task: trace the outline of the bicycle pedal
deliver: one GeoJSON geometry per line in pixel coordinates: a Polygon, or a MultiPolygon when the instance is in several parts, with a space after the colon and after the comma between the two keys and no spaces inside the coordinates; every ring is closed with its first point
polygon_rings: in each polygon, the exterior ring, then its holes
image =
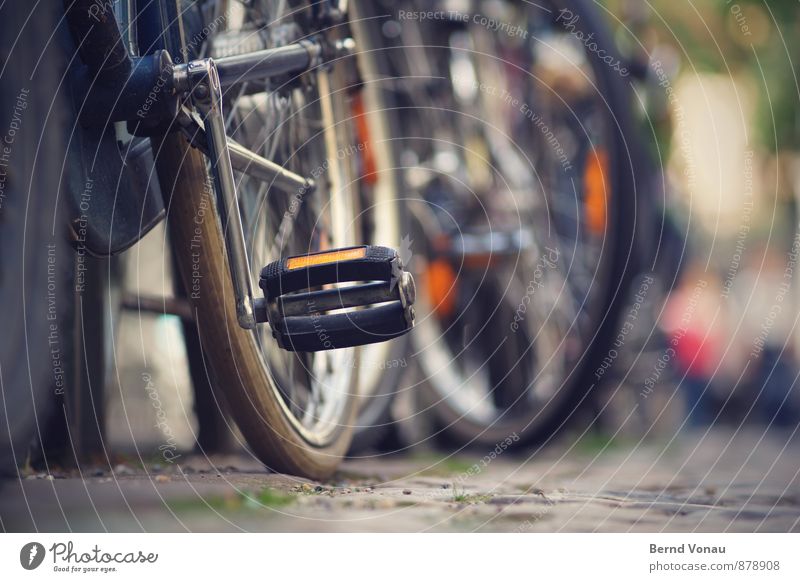
{"type": "Polygon", "coordinates": [[[268,321],[279,346],[288,351],[309,352],[327,350],[381,342],[401,336],[413,328],[415,291],[413,277],[405,269],[396,251],[387,247],[375,246],[356,246],[291,257],[271,263],[262,269],[259,284],[265,295],[263,312],[257,309],[257,319],[268,321]],[[344,282],[352,285],[340,286],[344,282]]]}

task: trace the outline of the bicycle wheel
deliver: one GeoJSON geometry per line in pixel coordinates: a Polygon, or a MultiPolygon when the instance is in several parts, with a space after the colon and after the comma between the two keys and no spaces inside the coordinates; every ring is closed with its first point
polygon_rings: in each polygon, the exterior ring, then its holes
{"type": "Polygon", "coordinates": [[[395,63],[409,112],[405,142],[409,186],[418,192],[419,202],[412,206],[412,220],[417,224],[414,272],[423,290],[418,296],[414,357],[424,372],[430,390],[420,391],[421,409],[430,414],[438,433],[460,444],[490,446],[514,434],[520,444],[544,440],[569,421],[592,387],[589,373],[607,348],[629,272],[635,221],[635,191],[628,153],[631,128],[624,77],[601,57],[615,54],[609,35],[590,2],[472,2],[466,12],[442,11],[442,20],[417,22],[407,16],[430,8],[414,1],[401,4],[405,17],[395,11],[400,49],[395,63]],[[581,41],[591,31],[598,53],[581,41]]]}
{"type": "Polygon", "coordinates": [[[32,7],[22,3],[5,3],[0,9],[0,80],[3,84],[0,99],[0,139],[3,143],[0,164],[0,295],[3,307],[4,332],[0,338],[0,473],[14,474],[17,466],[26,461],[29,448],[35,438],[41,440],[49,415],[60,404],[68,381],[64,357],[67,327],[64,320],[72,305],[72,295],[69,289],[73,264],[58,200],[61,176],[53,167],[60,167],[65,155],[63,103],[57,87],[64,64],[56,43],[48,41],[61,15],[57,5],[44,3],[32,7]]]}
{"type": "MultiPolygon", "coordinates": [[[[374,390],[381,378],[380,362],[389,358],[396,345],[386,344],[313,353],[290,353],[280,349],[265,326],[250,332],[236,324],[232,286],[223,250],[222,233],[210,190],[206,161],[180,137],[169,136],[157,153],[162,189],[170,193],[169,220],[179,268],[194,303],[199,336],[236,421],[252,450],[272,469],[315,478],[325,478],[333,472],[349,446],[358,410],[360,393],[374,390]],[[376,374],[365,365],[373,363],[376,374]]],[[[312,196],[289,195],[242,175],[236,180],[252,273],[270,262],[287,256],[364,243],[400,246],[400,215],[391,173],[385,174],[380,144],[371,135],[382,122],[379,111],[365,113],[365,102],[371,98],[369,84],[361,85],[355,61],[345,57],[297,76],[240,83],[229,88],[224,95],[229,137],[301,175],[314,178],[318,186],[312,196]]],[[[246,4],[229,3],[223,13],[219,2],[196,3],[188,9],[202,13],[203,31],[213,30],[198,43],[197,56],[221,56],[296,42],[308,36],[307,2],[263,1],[246,4]]],[[[369,38],[362,38],[345,23],[327,28],[323,34],[332,42],[352,35],[360,52],[369,56],[369,38]]]]}

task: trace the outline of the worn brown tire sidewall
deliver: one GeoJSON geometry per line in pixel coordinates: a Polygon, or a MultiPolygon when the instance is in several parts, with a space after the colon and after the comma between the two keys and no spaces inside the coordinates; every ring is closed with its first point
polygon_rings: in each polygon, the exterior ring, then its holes
{"type": "Polygon", "coordinates": [[[169,231],[180,275],[190,296],[195,317],[195,327],[212,370],[216,388],[228,401],[232,415],[251,449],[266,466],[272,470],[315,479],[325,479],[334,472],[349,446],[357,410],[356,396],[349,397],[340,430],[327,446],[313,446],[304,440],[290,420],[277,392],[273,388],[257,342],[252,332],[241,328],[237,321],[233,288],[224,248],[222,227],[209,183],[206,161],[202,154],[191,147],[181,134],[169,134],[156,150],[159,179],[167,201],[169,231]]]}

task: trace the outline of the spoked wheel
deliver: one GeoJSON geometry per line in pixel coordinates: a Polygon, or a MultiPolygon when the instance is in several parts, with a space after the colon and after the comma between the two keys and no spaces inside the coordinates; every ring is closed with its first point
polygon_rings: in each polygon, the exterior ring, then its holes
{"type": "Polygon", "coordinates": [[[408,81],[407,101],[416,121],[404,137],[407,159],[414,160],[407,177],[421,198],[412,208],[416,239],[426,242],[414,266],[420,286],[414,358],[420,363],[431,390],[421,391],[423,411],[430,413],[442,434],[459,443],[491,445],[516,433],[522,442],[542,441],[567,422],[592,387],[590,371],[606,349],[624,286],[634,228],[635,192],[627,156],[627,106],[622,76],[580,42],[574,31],[576,21],[585,35],[593,31],[597,45],[612,55],[611,43],[594,11],[582,2],[570,2],[568,12],[557,2],[473,2],[471,14],[490,14],[495,21],[519,27],[493,29],[472,18],[455,18],[445,23],[402,23],[402,42],[406,48],[396,67],[408,81]]]}
{"type": "MultiPolygon", "coordinates": [[[[331,475],[350,443],[362,396],[376,391],[383,376],[380,363],[390,358],[399,345],[392,343],[311,353],[294,353],[281,350],[265,325],[248,332],[237,325],[232,287],[222,244],[222,226],[218,220],[205,159],[181,137],[167,137],[159,156],[159,174],[165,189],[171,192],[169,215],[178,264],[195,305],[197,329],[220,389],[230,402],[232,412],[250,447],[269,468],[319,479],[331,475]]],[[[373,98],[367,84],[362,87],[354,58],[341,58],[294,77],[243,82],[226,89],[224,97],[228,136],[248,148],[317,184],[313,192],[287,192],[247,176],[237,176],[237,187],[254,287],[258,289],[258,273],[265,264],[290,256],[367,243],[399,247],[400,217],[393,175],[382,171],[392,166],[382,157],[380,111],[365,114],[365,102],[373,98]]],[[[217,57],[290,44],[309,37],[308,3],[264,0],[250,3],[207,2],[196,5],[204,22],[216,22],[197,57],[217,57]]],[[[354,36],[359,52],[369,54],[369,38],[359,38],[358,29],[342,24],[323,31],[330,42],[354,36]]]]}

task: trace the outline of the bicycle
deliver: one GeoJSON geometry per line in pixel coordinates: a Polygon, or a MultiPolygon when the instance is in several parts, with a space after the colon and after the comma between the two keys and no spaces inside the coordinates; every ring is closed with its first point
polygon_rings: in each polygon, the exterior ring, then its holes
{"type": "Polygon", "coordinates": [[[94,197],[67,187],[72,236],[86,252],[109,257],[133,245],[166,215],[174,258],[191,302],[191,315],[214,378],[223,390],[237,424],[255,453],[271,469],[317,478],[330,476],[349,445],[360,394],[369,394],[388,374],[357,374],[364,357],[386,360],[403,344],[377,344],[403,335],[413,326],[414,285],[395,251],[401,231],[396,188],[380,141],[390,125],[373,103],[382,97],[360,81],[355,44],[364,55],[373,40],[368,30],[350,26],[344,2],[104,2],[79,0],[63,5],[72,44],[65,105],[77,143],[69,142],[63,157],[70,183],[93,184],[94,197]],[[163,195],[163,205],[152,199],[156,185],[163,195]],[[129,181],[144,178],[145,188],[129,181]]]}
{"type": "MultiPolygon", "coordinates": [[[[393,74],[390,80],[406,119],[397,141],[403,165],[414,242],[412,270],[420,284],[410,362],[423,371],[414,414],[428,418],[429,432],[451,446],[492,447],[510,435],[519,435],[518,446],[545,443],[581,417],[598,383],[594,373],[608,353],[631,278],[641,263],[641,184],[647,177],[632,112],[629,64],[617,54],[610,32],[594,4],[582,1],[429,3],[407,0],[381,3],[394,37],[388,41],[393,74]]],[[[384,430],[393,423],[387,410],[380,416],[384,430]]]]}

